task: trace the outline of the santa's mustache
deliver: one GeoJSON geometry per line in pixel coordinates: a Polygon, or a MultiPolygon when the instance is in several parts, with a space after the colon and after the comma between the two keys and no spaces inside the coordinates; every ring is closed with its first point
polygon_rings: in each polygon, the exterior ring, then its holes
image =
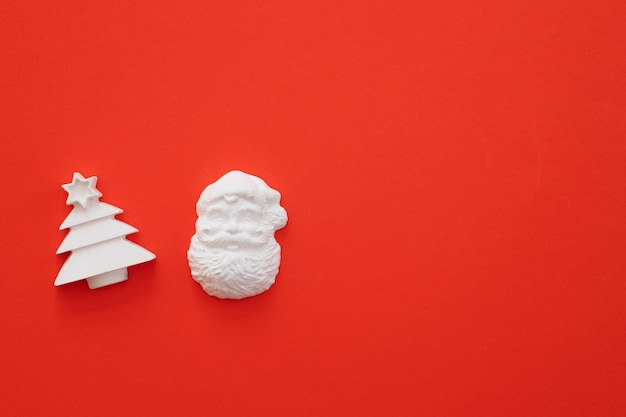
{"type": "Polygon", "coordinates": [[[259,232],[254,235],[246,233],[235,233],[237,234],[223,232],[213,234],[201,233],[198,234],[198,239],[205,244],[212,247],[223,247],[236,246],[242,248],[255,248],[263,245],[266,241],[264,233],[259,232]]]}

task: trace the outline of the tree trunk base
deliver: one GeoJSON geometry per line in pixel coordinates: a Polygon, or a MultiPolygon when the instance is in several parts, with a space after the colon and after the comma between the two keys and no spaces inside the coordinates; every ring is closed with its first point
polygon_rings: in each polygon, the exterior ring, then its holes
{"type": "Polygon", "coordinates": [[[90,289],[94,289],[122,282],[128,279],[128,274],[126,268],[122,268],[120,269],[101,274],[90,277],[86,279],[90,289]]]}

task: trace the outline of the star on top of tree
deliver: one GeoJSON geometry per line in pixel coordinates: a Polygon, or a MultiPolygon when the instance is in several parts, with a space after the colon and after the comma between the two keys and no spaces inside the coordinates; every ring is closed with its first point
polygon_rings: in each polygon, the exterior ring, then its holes
{"type": "Polygon", "coordinates": [[[68,194],[66,205],[76,205],[76,203],[86,209],[91,199],[94,198],[98,199],[102,197],[102,193],[96,189],[97,177],[95,176],[84,178],[80,173],[75,172],[71,183],[63,184],[62,187],[68,194]]]}

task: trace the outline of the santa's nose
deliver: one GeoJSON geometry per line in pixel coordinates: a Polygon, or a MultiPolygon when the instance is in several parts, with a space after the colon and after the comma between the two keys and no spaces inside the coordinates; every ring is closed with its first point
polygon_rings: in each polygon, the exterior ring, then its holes
{"type": "Polygon", "coordinates": [[[238,226],[236,220],[232,219],[227,223],[225,230],[230,233],[234,233],[238,232],[238,226]]]}

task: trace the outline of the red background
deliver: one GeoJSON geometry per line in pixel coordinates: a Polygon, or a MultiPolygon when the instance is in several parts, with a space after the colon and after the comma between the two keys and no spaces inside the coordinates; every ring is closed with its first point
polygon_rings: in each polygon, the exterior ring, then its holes
{"type": "Polygon", "coordinates": [[[0,301],[0,414],[8,416],[137,416],[141,415],[294,416],[620,416],[626,415],[626,226],[626,4],[622,1],[365,1],[315,2],[259,1],[109,2],[4,0],[0,6],[0,159],[2,220],[0,301]],[[204,187],[232,168],[258,175],[281,192],[290,223],[276,235],[284,250],[278,282],[265,294],[238,302],[208,297],[190,277],[185,254],[194,229],[196,200],[204,187]],[[65,258],[54,253],[66,234],[57,229],[70,210],[60,184],[69,182],[74,171],[97,176],[104,201],[126,210],[119,218],[141,230],[130,238],[157,254],[156,261],[131,268],[129,282],[91,291],[83,281],[55,289],[52,283],[65,258]]]}

